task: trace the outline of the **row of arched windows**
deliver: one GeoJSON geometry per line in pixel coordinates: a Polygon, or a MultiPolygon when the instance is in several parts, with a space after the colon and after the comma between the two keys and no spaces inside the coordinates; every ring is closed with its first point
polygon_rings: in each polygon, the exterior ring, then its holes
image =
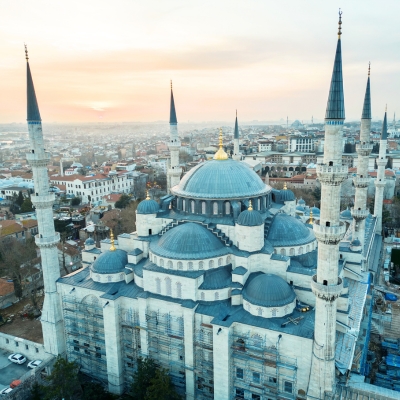
{"type": "MultiPolygon", "coordinates": [[[[164,280],[165,290],[165,294],[168,296],[172,296],[172,283],[170,278],[166,277],[164,280]]],[[[177,298],[182,298],[182,285],[180,282],[176,282],[175,287],[175,293],[177,298]]],[[[161,284],[161,280],[160,278],[156,278],[156,293],[161,295],[162,291],[161,284]]]]}
{"type": "MultiPolygon", "coordinates": [[[[219,300],[220,298],[219,292],[214,292],[214,300],[219,300]]],[[[203,302],[205,299],[205,293],[203,292],[201,292],[200,297],[200,298],[203,302]]]]}
{"type": "MultiPolygon", "coordinates": [[[[210,269],[215,268],[216,264],[218,267],[229,264],[233,261],[231,255],[227,255],[225,262],[223,257],[218,258],[216,262],[212,259],[208,261],[200,261],[196,264],[199,270],[203,270],[207,268],[210,269]]],[[[153,254],[152,259],[153,263],[162,267],[166,267],[169,269],[173,269],[175,264],[170,260],[167,261],[162,258],[157,259],[159,258],[153,254]]],[[[176,268],[179,270],[184,270],[185,267],[189,271],[195,269],[195,262],[191,261],[185,262],[185,266],[181,260],[176,263],[176,268]]]]}
{"type": "Polygon", "coordinates": [[[305,249],[305,253],[307,253],[315,249],[316,246],[314,241],[311,245],[306,245],[305,248],[303,246],[298,247],[297,250],[297,254],[296,252],[296,248],[290,248],[289,250],[285,248],[281,248],[279,251],[280,255],[286,256],[286,255],[290,256],[301,255],[304,253],[304,248],[305,249]]]}

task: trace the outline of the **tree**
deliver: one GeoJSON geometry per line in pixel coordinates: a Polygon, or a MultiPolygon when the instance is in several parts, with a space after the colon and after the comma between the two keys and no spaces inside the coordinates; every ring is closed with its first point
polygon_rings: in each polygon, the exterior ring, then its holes
{"type": "Polygon", "coordinates": [[[19,191],[17,199],[16,198],[15,203],[20,207],[21,207],[24,201],[24,197],[22,193],[22,191],[19,191]]]}
{"type": "Polygon", "coordinates": [[[176,391],[173,385],[167,369],[157,369],[155,375],[151,380],[150,386],[148,387],[145,399],[148,400],[178,400],[182,398],[180,397],[176,391]]]}
{"type": "Polygon", "coordinates": [[[79,197],[75,197],[71,199],[71,205],[74,206],[78,206],[81,202],[81,198],[79,197]]]}
{"type": "Polygon", "coordinates": [[[36,382],[32,385],[31,394],[31,400],[42,400],[44,395],[43,391],[43,387],[41,386],[36,382]]]}
{"type": "Polygon", "coordinates": [[[131,200],[131,198],[130,196],[126,194],[122,194],[119,200],[115,202],[115,208],[123,209],[127,207],[129,204],[131,200]]]}
{"type": "Polygon", "coordinates": [[[31,212],[33,211],[33,206],[30,197],[26,197],[28,198],[25,198],[21,206],[21,211],[22,213],[31,212]]]}
{"type": "Polygon", "coordinates": [[[49,385],[44,387],[45,397],[43,397],[47,400],[61,399],[70,400],[80,399],[82,394],[82,389],[78,377],[79,365],[75,362],[69,362],[60,356],[58,356],[50,375],[45,378],[48,381],[49,385]]]}
{"type": "Polygon", "coordinates": [[[130,390],[127,395],[129,399],[136,400],[142,400],[146,399],[147,390],[151,383],[152,378],[155,376],[157,369],[155,362],[149,358],[143,358],[139,357],[137,360],[137,369],[133,377],[133,381],[130,390]]]}
{"type": "Polygon", "coordinates": [[[118,397],[106,391],[102,385],[98,383],[94,382],[87,382],[83,384],[82,383],[83,393],[82,400],[94,400],[92,399],[101,400],[113,400],[118,398],[118,397]]]}

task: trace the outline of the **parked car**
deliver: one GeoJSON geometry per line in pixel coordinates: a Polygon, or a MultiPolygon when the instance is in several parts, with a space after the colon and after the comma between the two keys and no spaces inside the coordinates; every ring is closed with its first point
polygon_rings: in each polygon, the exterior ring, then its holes
{"type": "Polygon", "coordinates": [[[14,363],[18,364],[22,364],[26,362],[27,361],[25,357],[22,355],[18,353],[12,353],[8,358],[8,360],[14,363]]]}
{"type": "Polygon", "coordinates": [[[3,396],[5,396],[10,393],[13,389],[9,387],[7,388],[5,388],[0,391],[0,395],[3,396]]]}
{"type": "Polygon", "coordinates": [[[29,362],[27,366],[30,368],[35,368],[39,366],[42,362],[42,360],[36,360],[29,362]]]}

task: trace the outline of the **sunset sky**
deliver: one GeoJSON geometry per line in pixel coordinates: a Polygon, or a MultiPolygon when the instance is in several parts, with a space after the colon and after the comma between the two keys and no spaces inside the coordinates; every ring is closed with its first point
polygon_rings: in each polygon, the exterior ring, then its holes
{"type": "Polygon", "coordinates": [[[169,80],[173,80],[178,122],[232,121],[237,107],[240,121],[289,119],[310,120],[312,115],[317,119],[323,119],[327,99],[337,37],[338,7],[343,6],[343,32],[342,41],[346,116],[347,120],[360,118],[367,75],[368,60],[372,62],[372,118],[381,118],[387,102],[390,121],[396,108],[400,118],[400,0],[375,1],[267,0],[70,0],[66,1],[42,0],[0,0],[0,123],[26,121],[24,41],[28,44],[31,67],[42,117],[47,122],[89,122],[148,121],[167,120],[169,115],[169,80]]]}

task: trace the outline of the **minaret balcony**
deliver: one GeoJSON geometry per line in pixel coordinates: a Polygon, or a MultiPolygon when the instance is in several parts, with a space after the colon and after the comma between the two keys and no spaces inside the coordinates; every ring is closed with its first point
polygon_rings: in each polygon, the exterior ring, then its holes
{"type": "Polygon", "coordinates": [[[42,153],[41,155],[33,153],[27,153],[26,155],[26,159],[28,163],[31,167],[48,167],[46,166],[50,163],[51,157],[51,156],[50,152],[44,152],[44,154],[42,153]]]}
{"type": "Polygon", "coordinates": [[[353,178],[354,186],[357,188],[365,188],[369,186],[370,182],[370,178],[368,177],[358,177],[358,176],[353,178]]]}
{"type": "Polygon", "coordinates": [[[313,293],[319,298],[326,301],[331,302],[337,299],[341,295],[343,288],[343,281],[339,276],[337,279],[337,284],[333,285],[324,284],[317,281],[317,275],[313,275],[311,282],[311,288],[313,293]]]}
{"type": "Polygon", "coordinates": [[[374,182],[375,187],[378,188],[384,188],[385,186],[385,182],[384,178],[383,180],[378,180],[377,178],[374,182]]]}
{"type": "Polygon", "coordinates": [[[50,237],[42,237],[42,235],[40,234],[35,235],[35,242],[38,247],[51,247],[57,244],[60,240],[60,234],[59,232],[55,232],[54,236],[50,237]]]}
{"type": "Polygon", "coordinates": [[[356,144],[356,152],[361,156],[368,156],[371,154],[373,147],[373,145],[368,143],[369,144],[364,144],[358,143],[360,144],[356,144]]]}
{"type": "Polygon", "coordinates": [[[336,186],[341,184],[348,176],[348,167],[340,165],[334,166],[323,164],[317,164],[316,170],[319,180],[323,184],[332,185],[336,186]]]}
{"type": "Polygon", "coordinates": [[[34,207],[38,209],[43,208],[47,208],[52,207],[53,204],[55,200],[55,194],[53,193],[49,193],[51,194],[37,196],[33,195],[31,195],[31,200],[34,207]]]}
{"type": "Polygon", "coordinates": [[[354,219],[358,222],[363,220],[366,219],[369,213],[370,212],[366,209],[362,210],[363,209],[357,209],[351,208],[351,214],[354,219]]]}
{"type": "Polygon", "coordinates": [[[383,158],[378,158],[376,161],[377,164],[379,168],[379,166],[385,167],[387,163],[387,158],[385,157],[383,158]]]}
{"type": "Polygon", "coordinates": [[[339,222],[339,225],[333,226],[320,225],[320,220],[315,220],[313,226],[313,230],[316,237],[319,242],[326,244],[330,244],[335,245],[339,243],[343,238],[346,232],[346,224],[343,222],[339,222]]]}

